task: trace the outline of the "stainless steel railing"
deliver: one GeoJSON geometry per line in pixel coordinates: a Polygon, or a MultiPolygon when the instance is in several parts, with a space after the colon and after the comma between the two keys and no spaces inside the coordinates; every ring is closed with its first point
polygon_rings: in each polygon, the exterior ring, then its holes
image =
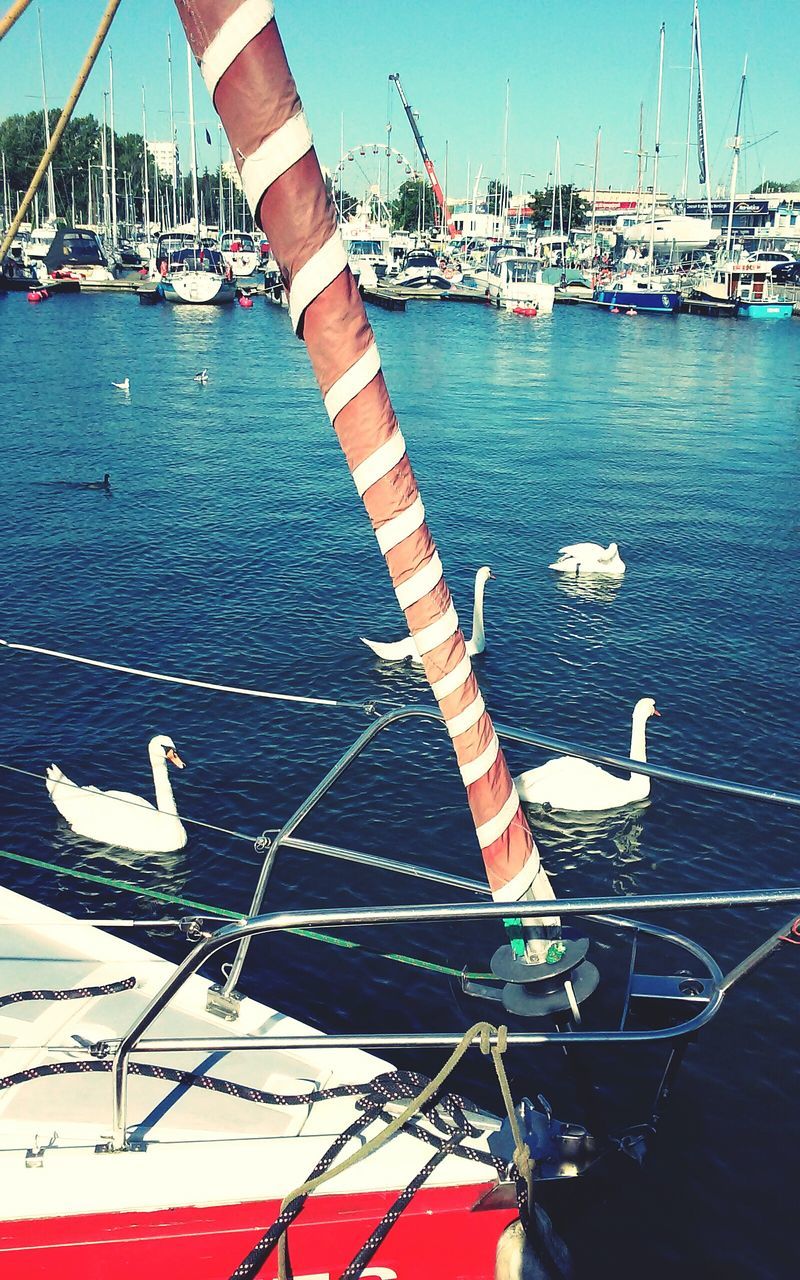
{"type": "MultiPolygon", "coordinates": [[[[113,1060],[113,1108],[112,1139],[107,1150],[126,1150],[128,1064],[132,1053],[169,1051],[340,1048],[452,1047],[460,1041],[459,1032],[370,1035],[164,1038],[142,1042],[142,1036],[185,983],[216,953],[237,942],[287,929],[357,927],[501,919],[509,913],[507,902],[476,903],[279,912],[228,924],[200,942],[171,975],[119,1041],[113,1060]]],[[[763,905],[800,901],[800,885],[787,888],[613,898],[596,897],[536,904],[542,916],[580,916],[615,927],[643,932],[686,950],[703,964],[712,984],[708,999],[699,1012],[679,1026],[631,1031],[625,1029],[606,1031],[530,1031],[509,1033],[508,1042],[515,1045],[634,1042],[672,1040],[701,1029],[716,1013],[729,989],[780,944],[786,925],[725,975],[703,946],[668,929],[627,918],[632,912],[763,905]]]]}

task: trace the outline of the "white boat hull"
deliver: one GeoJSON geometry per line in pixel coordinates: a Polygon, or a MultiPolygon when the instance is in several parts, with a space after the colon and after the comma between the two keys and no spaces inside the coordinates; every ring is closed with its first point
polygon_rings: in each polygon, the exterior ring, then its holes
{"type": "Polygon", "coordinates": [[[235,287],[233,282],[207,272],[188,271],[167,277],[161,285],[165,301],[181,304],[208,305],[221,305],[235,301],[235,287]]]}

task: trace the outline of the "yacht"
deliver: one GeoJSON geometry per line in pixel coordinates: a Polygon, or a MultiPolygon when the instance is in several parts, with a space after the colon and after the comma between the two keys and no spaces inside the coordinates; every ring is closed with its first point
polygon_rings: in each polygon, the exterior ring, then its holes
{"type": "Polygon", "coordinates": [[[223,232],[219,238],[219,248],[224,262],[234,277],[244,277],[253,275],[261,263],[261,251],[254,238],[250,233],[237,230],[223,232]]]}
{"type": "Polygon", "coordinates": [[[541,262],[538,258],[514,255],[498,257],[495,263],[496,269],[491,275],[486,290],[487,298],[498,307],[514,311],[523,310],[527,312],[534,310],[539,315],[552,313],[555,296],[555,285],[544,281],[541,262]]]}
{"type": "Polygon", "coordinates": [[[611,311],[640,311],[652,314],[674,315],[680,308],[682,299],[680,292],[671,288],[667,280],[654,274],[635,270],[613,274],[598,283],[594,293],[594,303],[611,311]]]}
{"type": "Polygon", "coordinates": [[[650,245],[651,239],[655,249],[682,253],[706,248],[716,239],[718,232],[713,226],[711,218],[699,218],[669,212],[656,218],[653,223],[622,215],[616,221],[615,230],[620,234],[625,245],[637,248],[650,245]]]}
{"type": "Polygon", "coordinates": [[[771,280],[771,267],[770,263],[734,260],[717,264],[701,277],[695,287],[695,296],[720,303],[733,304],[737,316],[758,319],[777,319],[792,317],[792,302],[786,301],[775,292],[771,280]]]}
{"type": "Polygon", "coordinates": [[[438,291],[450,290],[451,280],[445,274],[432,250],[419,247],[408,252],[396,280],[397,285],[407,289],[434,289],[438,291]]]}
{"type": "Polygon", "coordinates": [[[389,228],[377,223],[359,219],[355,219],[341,226],[341,233],[351,270],[363,287],[374,288],[380,280],[385,277],[393,261],[390,245],[391,235],[389,228]]]}
{"type": "Polygon", "coordinates": [[[218,249],[205,246],[191,233],[169,231],[159,235],[155,257],[155,271],[159,282],[158,289],[165,300],[176,303],[201,305],[206,304],[220,305],[233,302],[235,298],[235,284],[226,272],[225,265],[218,249]]]}

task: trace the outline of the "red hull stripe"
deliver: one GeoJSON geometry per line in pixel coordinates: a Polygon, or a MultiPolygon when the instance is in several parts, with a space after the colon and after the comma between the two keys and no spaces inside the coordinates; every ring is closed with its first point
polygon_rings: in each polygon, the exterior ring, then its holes
{"type": "MultiPolygon", "coordinates": [[[[155,1211],[94,1215],[10,1223],[0,1225],[0,1274],[4,1280],[161,1280],[226,1280],[279,1213],[278,1201],[204,1207],[179,1207],[155,1211]]],[[[365,1280],[489,1280],[494,1274],[494,1251],[503,1228],[517,1216],[513,1210],[473,1211],[475,1204],[491,1184],[420,1190],[392,1229],[363,1274],[365,1280]]],[[[288,1235],[294,1280],[336,1280],[397,1196],[393,1191],[354,1195],[311,1197],[288,1235]]],[[[278,1259],[275,1253],[262,1268],[262,1280],[276,1280],[278,1259]]]]}

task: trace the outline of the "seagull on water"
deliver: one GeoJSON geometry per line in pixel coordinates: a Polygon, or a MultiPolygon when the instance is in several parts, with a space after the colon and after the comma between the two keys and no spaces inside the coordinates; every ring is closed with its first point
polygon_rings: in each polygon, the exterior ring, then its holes
{"type": "Polygon", "coordinates": [[[209,378],[208,371],[205,367],[194,375],[194,381],[204,385],[208,382],[209,378]]]}
{"type": "Polygon", "coordinates": [[[129,378],[127,377],[121,382],[113,382],[111,384],[114,388],[127,393],[130,389],[130,385],[129,378]]]}

